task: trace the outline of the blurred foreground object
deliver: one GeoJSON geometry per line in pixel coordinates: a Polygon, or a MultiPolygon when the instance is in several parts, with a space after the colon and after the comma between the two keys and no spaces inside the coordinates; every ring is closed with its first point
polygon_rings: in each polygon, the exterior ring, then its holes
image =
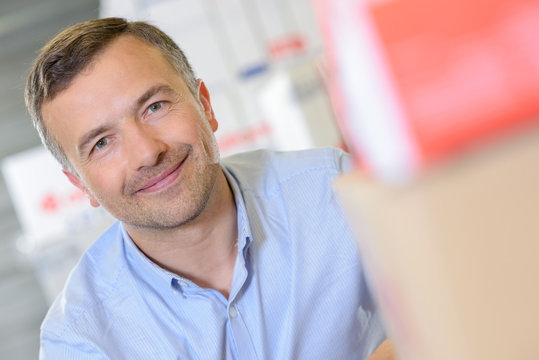
{"type": "Polygon", "coordinates": [[[517,129],[539,120],[539,5],[537,0],[482,0],[466,1],[444,0],[314,0],[322,27],[329,63],[330,87],[344,136],[356,158],[369,173],[386,182],[403,183],[427,168],[488,141],[506,136],[517,129]]]}
{"type": "Polygon", "coordinates": [[[391,336],[401,360],[476,360],[537,359],[539,352],[539,308],[539,179],[539,128],[532,132],[516,137],[430,173],[413,183],[400,187],[386,185],[368,178],[360,171],[338,179],[336,186],[355,231],[391,336]]]}
{"type": "Polygon", "coordinates": [[[356,172],[338,179],[336,187],[354,229],[391,337],[401,360],[468,360],[537,359],[539,352],[539,309],[539,131],[539,2],[535,0],[314,0],[322,27],[328,56],[329,88],[343,135],[359,166],[356,172]]]}

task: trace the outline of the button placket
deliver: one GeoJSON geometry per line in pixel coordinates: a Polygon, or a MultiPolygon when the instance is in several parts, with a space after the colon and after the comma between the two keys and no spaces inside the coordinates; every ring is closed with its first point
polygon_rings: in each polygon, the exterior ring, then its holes
{"type": "Polygon", "coordinates": [[[229,308],[229,314],[230,318],[236,318],[238,315],[237,308],[236,310],[235,306],[231,305],[229,308]]]}

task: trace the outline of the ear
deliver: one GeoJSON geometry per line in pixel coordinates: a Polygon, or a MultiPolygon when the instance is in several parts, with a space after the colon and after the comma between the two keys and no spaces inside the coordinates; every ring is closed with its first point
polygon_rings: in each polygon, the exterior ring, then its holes
{"type": "Polygon", "coordinates": [[[218,123],[215,116],[213,109],[211,105],[210,96],[209,92],[205,84],[201,79],[197,79],[197,86],[198,98],[203,107],[206,116],[209,122],[211,127],[214,132],[218,129],[218,123]]]}
{"type": "Polygon", "coordinates": [[[91,206],[95,207],[99,207],[100,205],[99,203],[91,193],[82,182],[78,176],[72,173],[67,170],[63,169],[62,171],[66,176],[71,183],[82,191],[86,196],[89,199],[91,206]]]}

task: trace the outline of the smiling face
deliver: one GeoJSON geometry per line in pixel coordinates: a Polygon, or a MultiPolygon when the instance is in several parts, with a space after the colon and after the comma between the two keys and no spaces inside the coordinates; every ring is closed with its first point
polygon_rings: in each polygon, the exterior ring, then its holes
{"type": "Polygon", "coordinates": [[[101,205],[118,219],[132,226],[157,229],[177,227],[194,219],[203,211],[210,197],[219,168],[219,154],[213,133],[218,127],[212,110],[208,92],[203,83],[199,82],[197,99],[192,95],[183,79],[156,48],[129,35],[124,35],[115,40],[84,70],[74,78],[69,86],[50,101],[43,104],[42,113],[46,126],[61,145],[77,174],[64,171],[71,181],[85,192],[94,206],[101,205]]]}

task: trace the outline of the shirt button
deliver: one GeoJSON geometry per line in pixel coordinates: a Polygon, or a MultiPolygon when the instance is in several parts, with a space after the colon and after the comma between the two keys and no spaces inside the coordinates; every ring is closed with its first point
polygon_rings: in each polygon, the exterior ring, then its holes
{"type": "Polygon", "coordinates": [[[229,311],[229,315],[231,318],[235,318],[238,314],[238,313],[234,306],[230,306],[229,311]]]}

